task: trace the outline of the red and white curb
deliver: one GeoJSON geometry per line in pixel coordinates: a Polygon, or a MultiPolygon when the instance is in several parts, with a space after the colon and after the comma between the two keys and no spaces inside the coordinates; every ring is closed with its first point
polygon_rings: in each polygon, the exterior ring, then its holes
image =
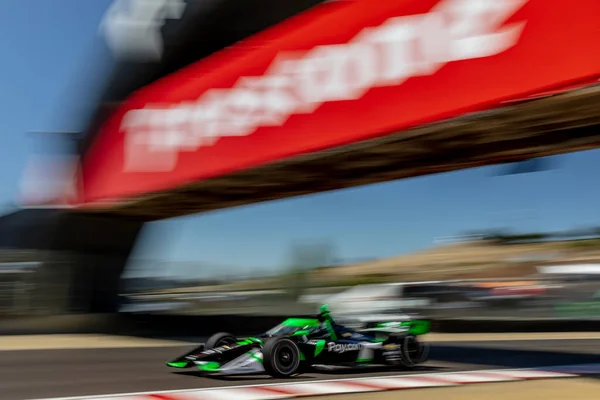
{"type": "Polygon", "coordinates": [[[406,375],[371,377],[329,380],[309,381],[294,383],[278,383],[202,389],[120,394],[48,399],[49,400],[176,400],[270,400],[300,397],[382,391],[455,386],[469,384],[564,378],[572,378],[582,376],[575,372],[557,372],[562,367],[553,367],[545,370],[539,369],[500,369],[494,370],[406,375]]]}

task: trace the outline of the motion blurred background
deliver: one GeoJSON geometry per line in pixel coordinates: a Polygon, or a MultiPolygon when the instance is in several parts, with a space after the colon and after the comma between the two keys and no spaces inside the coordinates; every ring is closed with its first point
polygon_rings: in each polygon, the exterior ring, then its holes
{"type": "MultiPolygon", "coordinates": [[[[358,316],[373,313],[428,317],[434,320],[507,320],[518,321],[591,320],[600,318],[600,191],[595,170],[600,166],[600,150],[557,146],[556,154],[548,154],[541,135],[529,140],[529,156],[489,160],[464,169],[422,175],[433,171],[417,167],[405,179],[377,182],[320,193],[301,192],[302,196],[221,208],[197,214],[193,205],[185,211],[161,214],[161,219],[116,212],[100,224],[104,214],[80,218],[72,203],[77,194],[72,182],[80,159],[93,145],[99,128],[131,94],[238,41],[316,5],[319,1],[225,1],[149,2],[163,5],[160,51],[145,52],[134,47],[147,39],[129,32],[121,8],[125,2],[63,0],[59,2],[4,0],[0,6],[0,48],[6,57],[0,65],[0,104],[5,113],[0,121],[2,158],[0,199],[4,214],[0,219],[0,333],[23,332],[117,330],[111,323],[89,324],[90,318],[118,317],[136,324],[144,318],[145,329],[153,330],[153,316],[193,317],[204,322],[215,316],[275,317],[314,314],[326,302],[337,315],[358,316]]],[[[588,119],[570,127],[588,131],[571,135],[597,142],[597,120],[588,119]]],[[[310,175],[298,179],[308,186],[315,184],[310,175]]],[[[496,136],[504,134],[503,124],[493,127],[496,136]]],[[[597,88],[597,77],[582,85],[597,88]]],[[[323,169],[322,179],[338,179],[323,169]]],[[[155,206],[168,211],[169,201],[155,206]]],[[[130,12],[142,2],[130,2],[130,12]]]]}

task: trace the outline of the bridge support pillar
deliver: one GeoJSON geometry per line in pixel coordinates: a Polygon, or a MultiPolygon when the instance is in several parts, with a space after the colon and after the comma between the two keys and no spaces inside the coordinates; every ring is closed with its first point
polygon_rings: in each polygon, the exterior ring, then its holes
{"type": "Polygon", "coordinates": [[[110,313],[118,311],[121,276],[144,222],[111,216],[85,214],[61,210],[22,210],[10,215],[0,218],[0,236],[10,235],[9,243],[1,243],[4,248],[31,250],[39,256],[37,260],[42,262],[33,280],[35,286],[33,298],[31,302],[34,310],[44,314],[85,313],[110,313]]]}

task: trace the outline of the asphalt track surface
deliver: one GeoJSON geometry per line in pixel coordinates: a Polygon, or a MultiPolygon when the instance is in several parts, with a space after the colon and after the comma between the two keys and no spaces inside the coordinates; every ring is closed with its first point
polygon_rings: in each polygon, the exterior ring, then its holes
{"type": "MultiPolygon", "coordinates": [[[[198,376],[194,371],[184,372],[167,368],[163,363],[187,350],[189,346],[178,347],[23,351],[10,351],[0,352],[0,396],[1,400],[34,399],[184,389],[190,389],[281,382],[290,380],[275,380],[266,376],[210,378],[198,376]]],[[[291,380],[297,382],[351,377],[378,376],[434,372],[466,371],[502,368],[524,368],[591,363],[600,363],[600,340],[555,340],[494,342],[455,342],[433,343],[429,362],[421,368],[413,371],[390,371],[380,370],[337,373],[307,373],[291,380]]]]}

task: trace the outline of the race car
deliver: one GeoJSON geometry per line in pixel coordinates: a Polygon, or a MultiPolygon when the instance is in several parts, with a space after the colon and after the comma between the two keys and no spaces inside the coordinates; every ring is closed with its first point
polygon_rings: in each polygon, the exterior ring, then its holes
{"type": "Polygon", "coordinates": [[[202,373],[224,375],[265,373],[273,377],[287,377],[307,371],[313,368],[318,369],[352,368],[374,366],[384,366],[400,368],[413,367],[426,361],[429,351],[428,345],[418,340],[418,336],[428,333],[430,329],[430,322],[426,320],[392,321],[373,322],[361,329],[354,330],[336,323],[324,304],[316,318],[289,318],[263,334],[241,340],[228,333],[218,333],[209,338],[207,342],[165,364],[171,368],[184,368],[197,367],[202,373]]]}

